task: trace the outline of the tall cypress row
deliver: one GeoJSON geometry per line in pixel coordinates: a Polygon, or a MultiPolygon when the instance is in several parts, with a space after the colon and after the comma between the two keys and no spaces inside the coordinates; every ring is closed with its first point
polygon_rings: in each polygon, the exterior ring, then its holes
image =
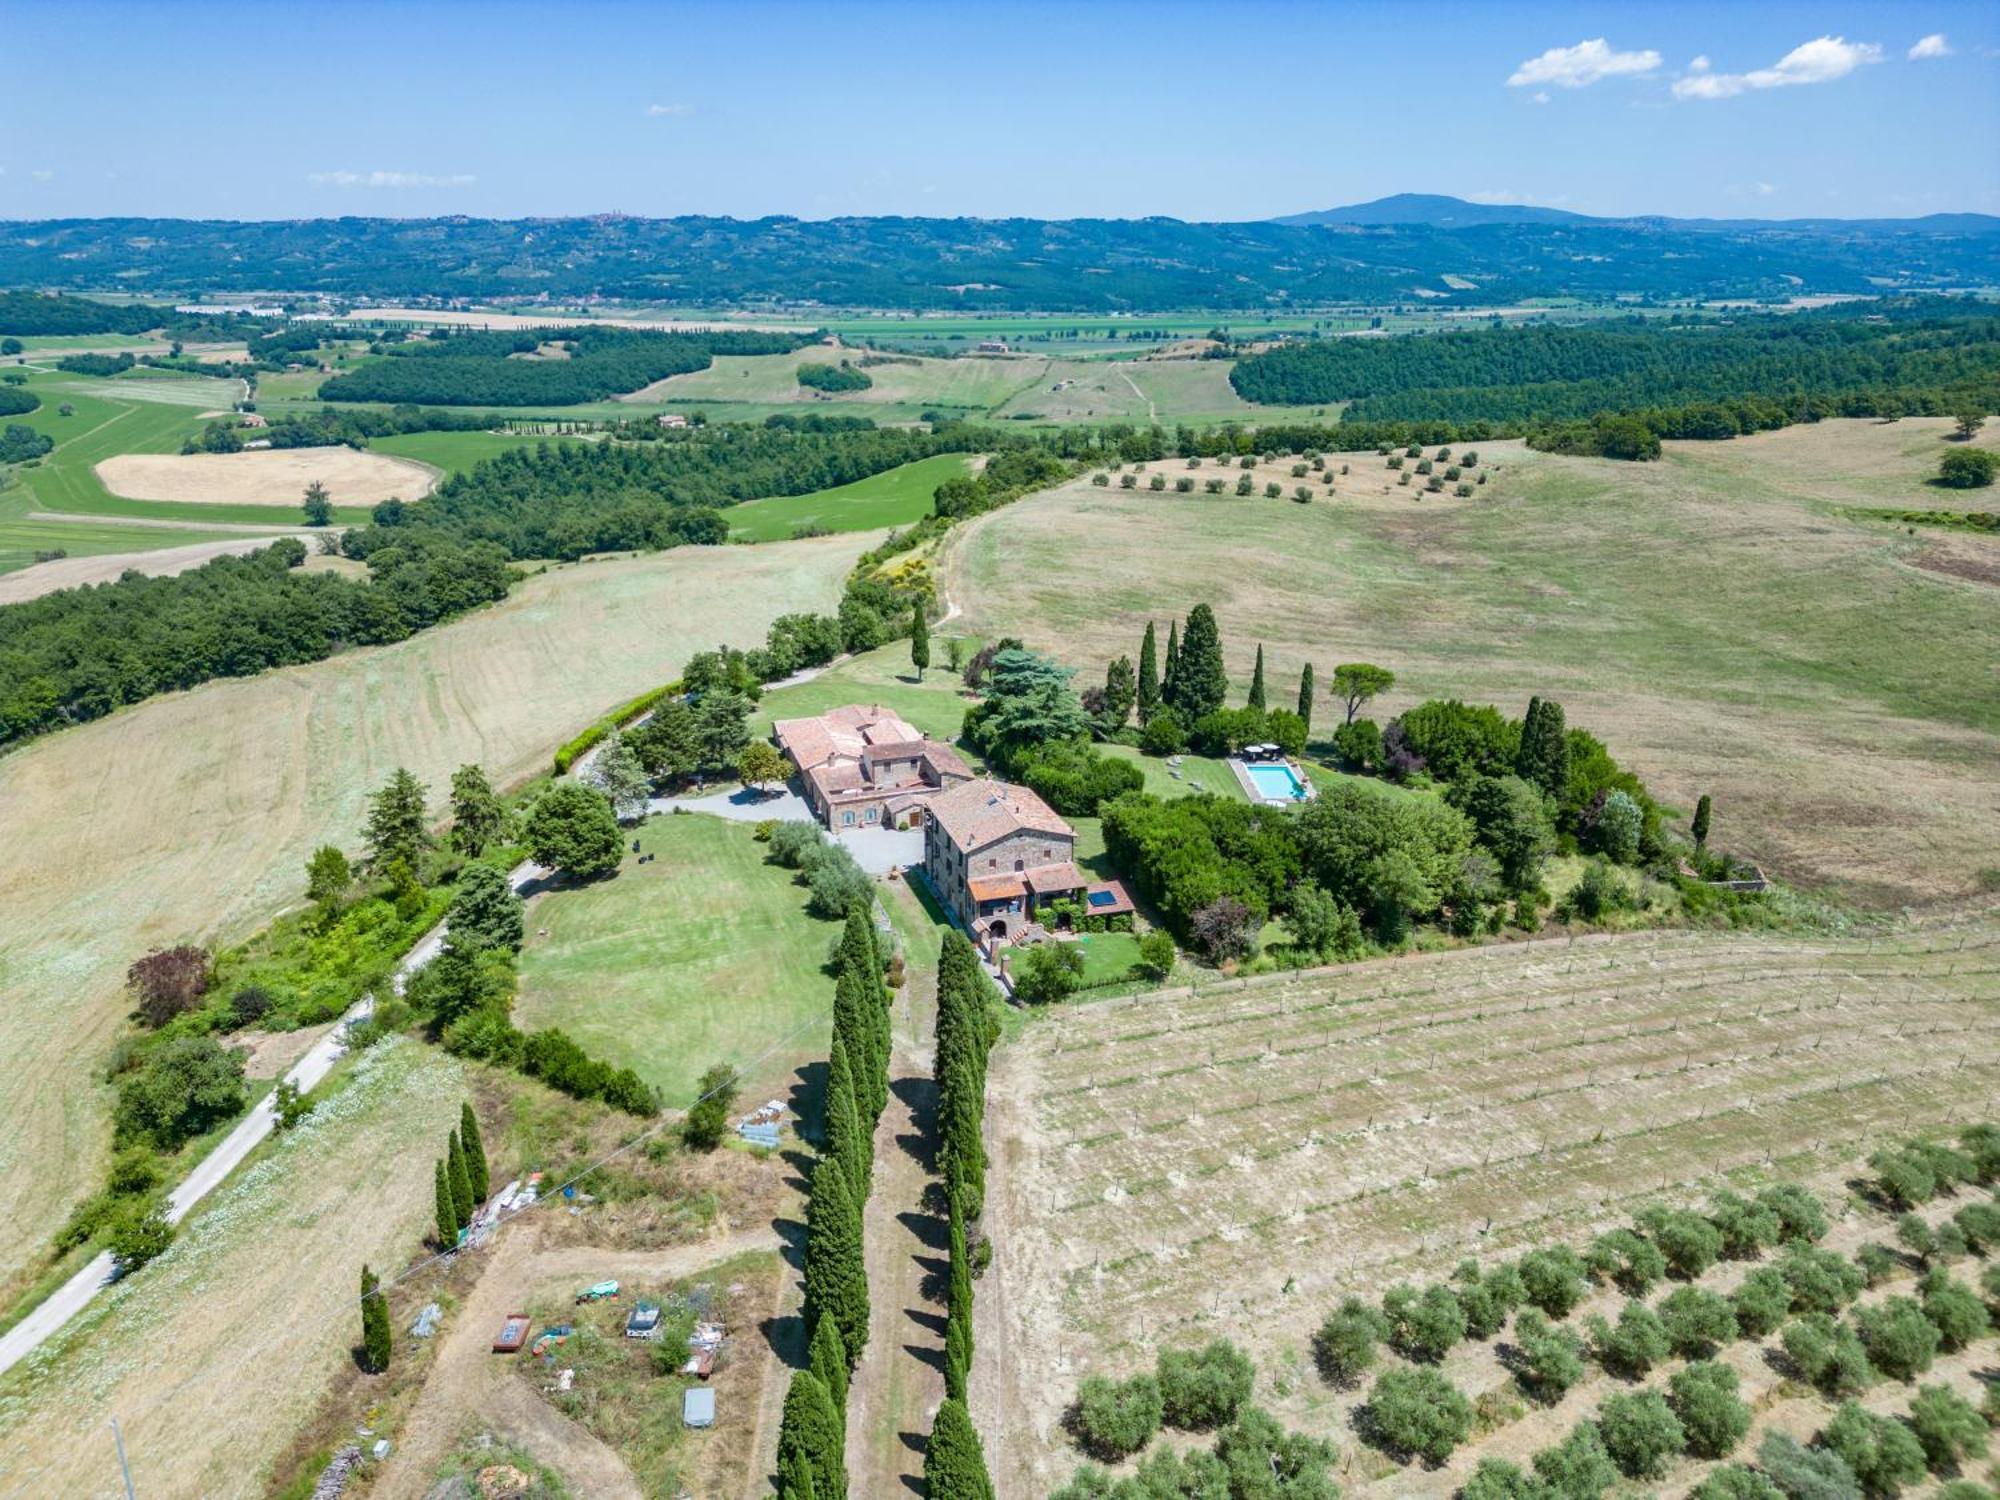
{"type": "Polygon", "coordinates": [[[828,1390],[811,1370],[795,1371],[785,1399],[778,1443],[779,1473],[797,1473],[802,1464],[810,1471],[812,1492],[820,1500],[846,1500],[844,1444],[828,1390]]]}
{"type": "Polygon", "coordinates": [[[1170,621],[1170,630],[1162,672],[1162,703],[1179,713],[1181,709],[1179,685],[1180,663],[1179,629],[1177,621],[1170,621]]]}
{"type": "Polygon", "coordinates": [[[440,1243],[447,1250],[456,1244],[460,1223],[457,1213],[456,1200],[448,1174],[447,1164],[442,1158],[435,1162],[435,1225],[440,1243]]]}
{"type": "Polygon", "coordinates": [[[844,1437],[849,1384],[849,1364],[837,1323],[831,1319],[823,1319],[815,1330],[809,1346],[808,1366],[827,1389],[839,1427],[844,1437]]]}
{"type": "Polygon", "coordinates": [[[1310,733],[1315,692],[1315,676],[1313,666],[1308,662],[1302,669],[1298,694],[1296,711],[1310,733]]]}
{"type": "Polygon", "coordinates": [[[447,1173],[459,1224],[469,1226],[472,1216],[474,1199],[463,1149],[458,1133],[454,1130],[449,1137],[447,1160],[447,1173]]]}
{"type": "Polygon", "coordinates": [[[1266,707],[1266,696],[1264,658],[1264,649],[1260,642],[1257,648],[1252,678],[1245,706],[1262,711],[1266,707]]]}
{"type": "Polygon", "coordinates": [[[872,1188],[872,1134],[863,1127],[856,1101],[849,1056],[843,1038],[836,1032],[831,1040],[825,1110],[825,1141],[828,1157],[840,1162],[848,1183],[855,1191],[864,1204],[872,1188]]]}
{"type": "Polygon", "coordinates": [[[806,1316],[810,1331],[816,1332],[819,1320],[831,1317],[837,1324],[850,1365],[857,1362],[868,1341],[869,1295],[863,1251],[863,1233],[859,1207],[838,1160],[828,1154],[815,1166],[809,1198],[805,1274],[806,1316]]]}
{"type": "Polygon", "coordinates": [[[927,1447],[924,1470],[927,1500],[994,1500],[994,1489],[985,1464],[983,1449],[964,1401],[948,1397],[939,1408],[927,1447]]]}

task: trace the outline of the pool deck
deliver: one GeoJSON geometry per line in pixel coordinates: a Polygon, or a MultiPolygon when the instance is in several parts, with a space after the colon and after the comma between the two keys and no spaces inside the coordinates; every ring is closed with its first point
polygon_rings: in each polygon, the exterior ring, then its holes
{"type": "Polygon", "coordinates": [[[1319,789],[1295,762],[1288,758],[1276,761],[1263,761],[1256,764],[1268,766],[1284,765],[1290,770],[1303,792],[1301,797],[1276,797],[1268,795],[1259,787],[1251,774],[1251,765],[1240,757],[1232,756],[1226,761],[1245,797],[1253,804],[1267,806],[1289,806],[1316,798],[1319,789]]]}

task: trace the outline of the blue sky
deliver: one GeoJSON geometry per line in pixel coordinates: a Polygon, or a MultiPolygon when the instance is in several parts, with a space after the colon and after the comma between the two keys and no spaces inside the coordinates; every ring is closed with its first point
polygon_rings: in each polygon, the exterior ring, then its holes
{"type": "Polygon", "coordinates": [[[1595,212],[1739,216],[1900,216],[1947,210],[2000,211],[2000,5],[1943,0],[1888,4],[1204,4],[1172,0],[1141,4],[514,4],[501,0],[316,4],[0,0],[0,218],[133,215],[252,218],[344,215],[861,214],[1252,219],[1414,190],[1595,212]]]}

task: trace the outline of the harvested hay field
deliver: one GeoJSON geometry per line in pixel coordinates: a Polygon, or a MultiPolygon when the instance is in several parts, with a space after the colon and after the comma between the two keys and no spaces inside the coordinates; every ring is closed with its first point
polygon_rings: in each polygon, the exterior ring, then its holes
{"type": "MultiPolygon", "coordinates": [[[[68,558],[34,565],[0,576],[0,605],[20,602],[60,590],[114,581],[129,569],[153,576],[172,576],[200,566],[220,556],[256,551],[271,545],[274,535],[259,535],[253,537],[195,543],[143,551],[68,558]]],[[[314,533],[302,532],[295,535],[311,546],[314,533]]]]}
{"type": "Polygon", "coordinates": [[[554,746],[612,705],[672,677],[690,653],[722,641],[755,641],[781,612],[831,608],[853,559],[872,539],[862,535],[748,548],[694,549],[553,568],[520,584],[508,600],[401,643],[168,696],[29,744],[0,760],[0,791],[10,855],[0,877],[0,1114],[11,1124],[0,1150],[0,1292],[16,1293],[54,1228],[101,1171],[110,1101],[100,1070],[129,1009],[121,987],[125,966],[152,945],[240,939],[301,897],[303,860],[324,841],[358,849],[366,796],[400,765],[425,781],[436,809],[454,768],[478,760],[498,784],[544,770],[554,746]]]}
{"type": "Polygon", "coordinates": [[[1432,696],[1495,703],[1518,715],[1534,693],[1555,698],[1670,804],[1690,811],[1701,793],[1713,794],[1718,841],[1787,881],[1878,910],[1980,903],[2000,824],[2000,675],[1988,643],[2000,638],[2000,592],[1914,565],[1940,535],[1866,519],[1854,504],[1929,506],[1942,429],[1836,421],[1731,442],[1670,444],[1664,462],[1633,465],[1530,453],[1518,444],[1479,444],[1486,483],[1470,498],[1414,498],[1372,453],[1339,455],[1352,469],[1332,487],[1260,466],[1256,498],[1234,499],[1235,469],[1154,464],[1133,491],[1078,482],[990,513],[949,538],[944,569],[970,635],[1020,632],[1096,681],[1114,655],[1135,654],[1145,625],[1210,602],[1220,621],[1235,693],[1243,692],[1260,642],[1276,697],[1287,702],[1302,663],[1313,662],[1323,685],[1337,662],[1375,661],[1397,672],[1396,689],[1370,708],[1379,721],[1432,696]],[[1827,451],[1849,455],[1859,478],[1833,500],[1820,479],[1827,451]],[[1263,482],[1313,490],[1309,503],[1263,499],[1263,482]],[[1233,493],[1211,498],[1198,485],[1226,475],[1233,493]],[[1167,493],[1144,488],[1154,471],[1167,476],[1167,493]],[[1197,480],[1196,494],[1171,491],[1181,476],[1197,480]]]}
{"type": "MultiPolygon", "coordinates": [[[[1443,1276],[1464,1255],[1498,1259],[1540,1245],[1581,1243],[1649,1202],[1697,1200],[1712,1186],[1808,1180],[1836,1203],[1841,1172],[1893,1134],[1990,1113],[2000,1072],[2000,923],[1921,927],[1881,940],[1801,941],[1737,934],[1655,934],[1545,942],[1392,960],[1073,1007],[1037,1019],[995,1055],[986,1136],[996,1155],[988,1214],[998,1253],[979,1298],[981,1369],[973,1409],[1014,1414],[986,1431],[1002,1493],[1045,1495],[1078,1461],[1058,1423],[1082,1376],[1149,1367],[1158,1349],[1228,1336],[1258,1361],[1258,1399],[1291,1424],[1356,1455],[1342,1482],[1368,1494],[1449,1494],[1465,1473],[1371,1472],[1347,1425],[1355,1397],[1330,1390],[1312,1369],[1309,1336],[1345,1294],[1374,1300],[1394,1282],[1443,1276]]],[[[1449,1370],[1474,1395],[1480,1378],[1449,1370]]]]}
{"type": "Polygon", "coordinates": [[[416,462],[341,446],[249,451],[226,454],[122,454],[97,463],[96,475],[111,493],[130,499],[237,505],[270,505],[297,509],[306,486],[316,481],[326,485],[334,505],[371,505],[387,499],[414,500],[429,492],[437,476],[434,470],[416,462]]]}

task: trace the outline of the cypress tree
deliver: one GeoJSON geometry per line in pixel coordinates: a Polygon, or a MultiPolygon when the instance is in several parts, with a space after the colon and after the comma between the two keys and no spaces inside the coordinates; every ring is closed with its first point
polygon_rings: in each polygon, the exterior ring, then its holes
{"type": "Polygon", "coordinates": [[[994,1500],[994,1489],[985,1465],[983,1450],[963,1400],[948,1397],[937,1412],[927,1448],[924,1469],[926,1493],[930,1500],[994,1500]]]}
{"type": "Polygon", "coordinates": [[[1189,725],[1222,708],[1226,700],[1227,674],[1219,628],[1213,610],[1206,603],[1197,605],[1190,611],[1180,643],[1176,676],[1177,694],[1175,706],[1189,725]]]}
{"type": "Polygon", "coordinates": [[[967,1399],[967,1389],[971,1360],[968,1325],[948,1315],[946,1326],[944,1353],[944,1369],[947,1397],[963,1402],[967,1399]]]}
{"type": "Polygon", "coordinates": [[[826,1386],[809,1369],[794,1372],[784,1405],[778,1444],[780,1474],[797,1472],[802,1459],[810,1471],[813,1493],[821,1500],[845,1500],[846,1490],[843,1443],[826,1386]]]}
{"type": "Polygon", "coordinates": [[[1698,850],[1704,850],[1711,827],[1712,802],[1709,794],[1704,793],[1700,796],[1692,823],[1691,830],[1698,850]]]}
{"type": "Polygon", "coordinates": [[[868,1052],[858,1052],[855,1037],[849,1037],[849,1061],[853,1069],[857,1104],[870,1130],[887,1104],[887,1071],[892,1042],[887,990],[882,978],[883,966],[869,909],[858,906],[848,913],[835,964],[842,980],[852,972],[850,999],[854,1025],[867,1044],[868,1052]]]}
{"type": "Polygon", "coordinates": [[[963,1323],[965,1353],[969,1364],[974,1345],[972,1279],[963,1225],[963,1216],[959,1205],[954,1199],[949,1212],[949,1274],[947,1312],[948,1320],[963,1323]]]}
{"type": "Polygon", "coordinates": [[[823,1319],[815,1330],[809,1348],[808,1367],[826,1387],[840,1429],[844,1436],[849,1383],[849,1366],[837,1324],[832,1319],[823,1319]]]}
{"type": "Polygon", "coordinates": [[[917,677],[920,684],[931,659],[929,630],[923,599],[917,598],[912,604],[911,660],[917,671],[917,677]]]}
{"type": "Polygon", "coordinates": [[[456,1201],[448,1175],[447,1164],[440,1158],[435,1164],[435,1201],[436,1227],[440,1244],[447,1250],[456,1244],[460,1222],[457,1215],[456,1201]]]}
{"type": "Polygon", "coordinates": [[[849,1184],[855,1188],[861,1201],[865,1203],[872,1186],[872,1140],[861,1124],[855,1100],[851,1069],[845,1044],[836,1031],[831,1041],[824,1131],[827,1156],[839,1161],[849,1184]]]}
{"type": "Polygon", "coordinates": [[[886,1071],[876,1014],[881,1010],[879,984],[870,980],[856,968],[844,968],[836,981],[835,1007],[835,1033],[846,1046],[857,1113],[862,1128],[872,1135],[873,1128],[887,1102],[886,1071]]]}
{"type": "Polygon", "coordinates": [[[1306,729],[1310,732],[1315,691],[1315,676],[1313,666],[1308,662],[1302,669],[1296,711],[1301,719],[1305,721],[1306,729]]]}
{"type": "Polygon", "coordinates": [[[364,1366],[370,1373],[381,1373],[388,1368],[392,1350],[392,1334],[386,1299],[378,1292],[379,1280],[365,1263],[360,1276],[364,1366]]]}
{"type": "MultiPolygon", "coordinates": [[[[965,1216],[976,1219],[983,1210],[986,1159],[982,1135],[983,1079],[974,1067],[960,1062],[949,1069],[940,1104],[940,1165],[948,1194],[957,1199],[965,1216]]],[[[971,1048],[962,1048],[961,1056],[969,1055],[971,1048]]]]}
{"type": "Polygon", "coordinates": [[[1264,650],[1260,642],[1257,648],[1252,679],[1246,703],[1248,707],[1260,710],[1266,709],[1266,697],[1264,667],[1264,650]]]}
{"type": "Polygon", "coordinates": [[[811,1461],[801,1450],[780,1461],[778,1500],[818,1500],[813,1478],[813,1471],[811,1461]]]}
{"type": "Polygon", "coordinates": [[[462,1104],[459,1138],[475,1203],[484,1203],[491,1192],[490,1174],[476,1117],[468,1100],[462,1104]]]}
{"type": "Polygon", "coordinates": [[[1138,720],[1142,725],[1151,718],[1161,704],[1161,687],[1157,654],[1156,631],[1154,623],[1149,621],[1144,633],[1138,666],[1137,683],[1138,720]]]}
{"type": "Polygon", "coordinates": [[[1564,712],[1560,704],[1537,697],[1531,699],[1523,724],[1515,774],[1549,796],[1560,798],[1566,789],[1569,767],[1568,747],[1564,712]]]}
{"type": "Polygon", "coordinates": [[[839,1162],[829,1155],[815,1166],[807,1211],[808,1224],[805,1276],[807,1322],[814,1333],[821,1318],[834,1319],[851,1366],[857,1362],[868,1341],[869,1301],[859,1208],[839,1162]]]}
{"type": "Polygon", "coordinates": [[[1162,673],[1161,697],[1164,705],[1179,711],[1181,706],[1179,681],[1181,661],[1177,621],[1170,621],[1170,631],[1162,673]]]}
{"type": "Polygon", "coordinates": [[[449,1137],[447,1164],[447,1175],[456,1211],[456,1219],[461,1226],[471,1224],[474,1200],[465,1158],[458,1134],[454,1130],[449,1137]]]}

